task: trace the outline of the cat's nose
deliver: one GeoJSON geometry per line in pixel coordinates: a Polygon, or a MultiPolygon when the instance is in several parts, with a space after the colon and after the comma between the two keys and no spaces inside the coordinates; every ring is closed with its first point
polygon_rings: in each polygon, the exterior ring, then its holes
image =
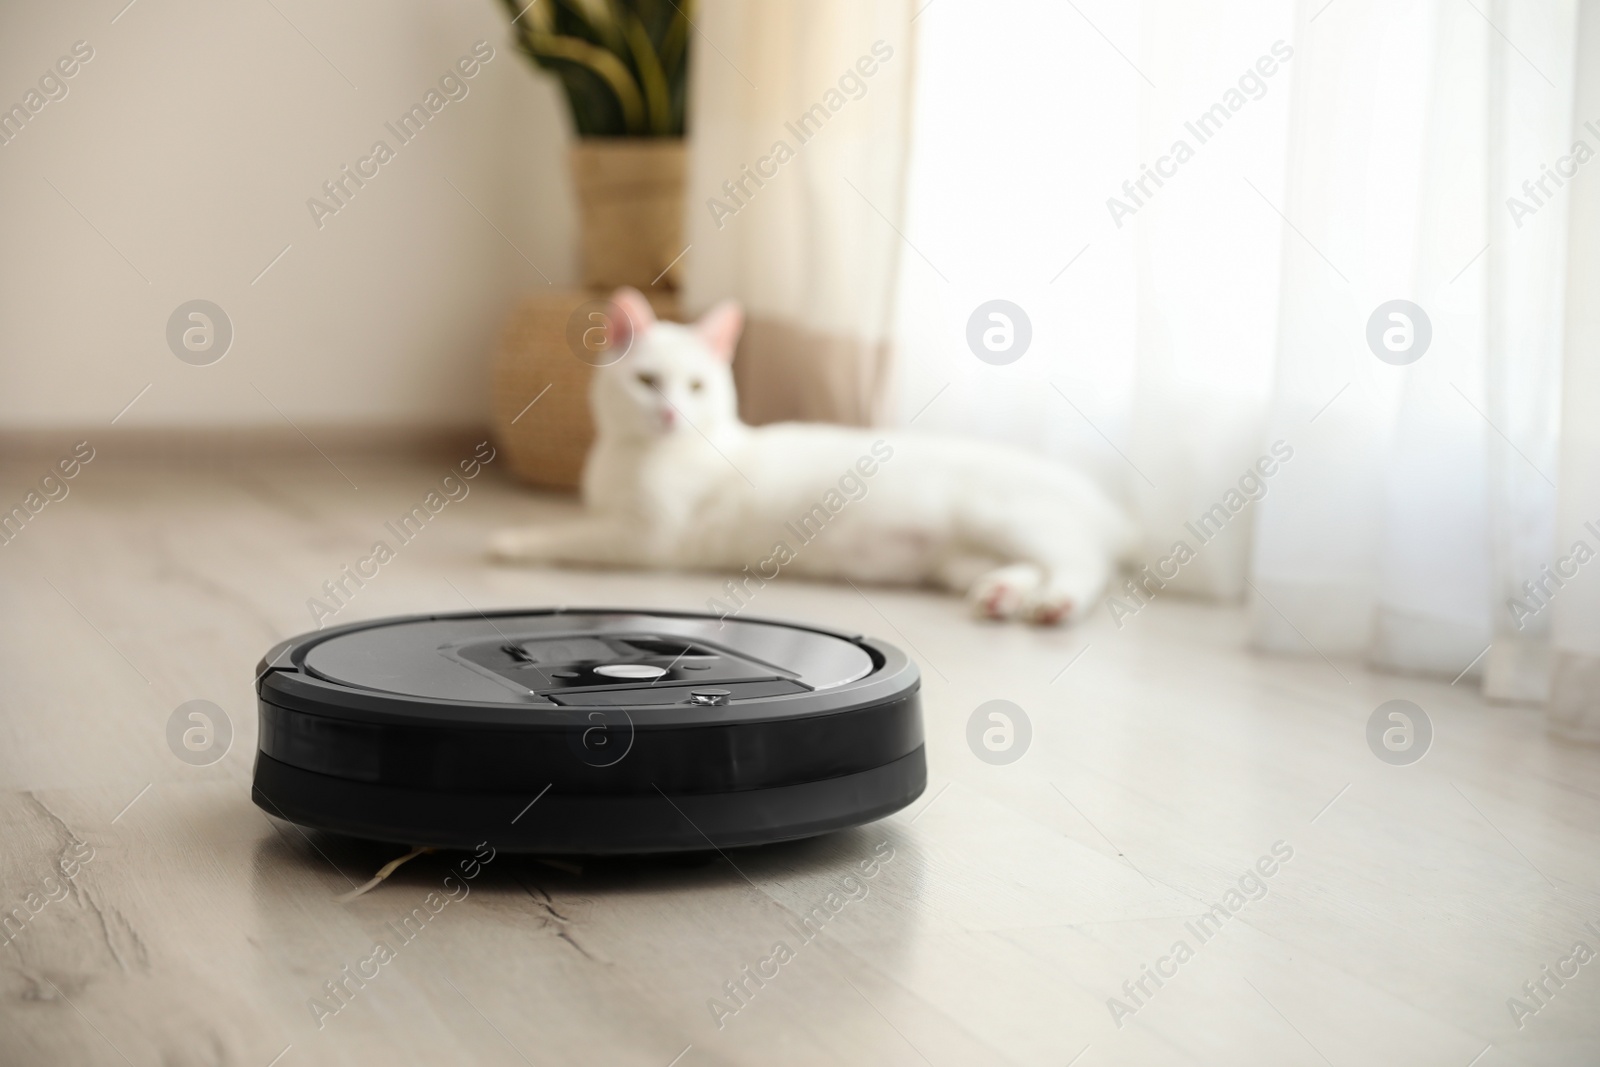
{"type": "Polygon", "coordinates": [[[663,428],[670,429],[674,427],[678,416],[676,411],[672,407],[662,408],[660,414],[663,428]]]}

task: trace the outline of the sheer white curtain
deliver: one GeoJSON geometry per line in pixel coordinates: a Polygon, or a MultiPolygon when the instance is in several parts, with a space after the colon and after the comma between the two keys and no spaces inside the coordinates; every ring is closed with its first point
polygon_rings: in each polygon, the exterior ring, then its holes
{"type": "MultiPolygon", "coordinates": [[[[1263,198],[1280,199],[1293,62],[1270,59],[1273,43],[1293,39],[1289,12],[1273,1],[1196,6],[1172,0],[1061,5],[1009,0],[983,5],[939,0],[917,20],[922,32],[907,237],[922,254],[905,256],[900,316],[899,415],[924,429],[985,434],[1047,451],[1090,469],[1142,514],[1153,562],[1260,456],[1271,378],[1280,220],[1263,198]],[[995,367],[977,360],[964,341],[967,318],[980,303],[997,297],[1018,304],[1032,321],[1032,345],[1017,362],[995,367]],[[1201,145],[1184,127],[1222,99],[1247,71],[1260,82],[1220,133],[1201,145]],[[1161,164],[1180,137],[1195,145],[1192,159],[1161,164]],[[1141,163],[1177,171],[1158,186],[1143,174],[1141,163]],[[1124,187],[1143,178],[1145,192],[1137,205],[1124,187]],[[1110,211],[1111,198],[1136,209],[1131,217],[1110,211]],[[1263,56],[1274,73],[1259,75],[1263,56]]],[[[1242,589],[1248,539],[1235,523],[1168,583],[1167,590],[1237,597],[1242,589]]]]}
{"type": "Polygon", "coordinates": [[[900,235],[916,43],[911,0],[704,0],[697,9],[689,111],[688,214],[684,304],[691,315],[730,295],[742,299],[750,316],[735,367],[743,415],[754,423],[789,418],[865,423],[882,416],[887,391],[895,278],[902,251],[900,235]]]}
{"type": "Polygon", "coordinates": [[[1297,4],[1085,0],[1075,5],[940,0],[924,11],[900,312],[899,419],[1012,439],[1089,466],[1141,514],[1152,563],[1184,539],[1198,551],[1162,591],[1249,598],[1258,647],[1287,653],[1361,656],[1381,667],[1479,679],[1495,699],[1550,701],[1564,729],[1591,734],[1600,693],[1600,564],[1561,563],[1579,538],[1600,552],[1600,447],[1596,324],[1585,300],[1599,272],[1597,181],[1585,163],[1600,147],[1600,4],[1593,0],[1310,0],[1297,4]],[[964,347],[965,317],[992,297],[1014,300],[1033,320],[1033,349],[1008,367],[983,364],[964,347]],[[1381,361],[1367,342],[1369,318],[1394,299],[1420,305],[1432,326],[1428,350],[1409,365],[1381,361]],[[1223,534],[1199,544],[1191,524],[1223,502],[1228,519],[1223,534]],[[1248,475],[1279,441],[1293,456],[1264,463],[1271,475],[1248,475]]]}
{"type": "Polygon", "coordinates": [[[1284,213],[1294,224],[1284,230],[1272,432],[1306,439],[1305,460],[1261,508],[1254,556],[1257,638],[1264,648],[1365,654],[1375,665],[1482,678],[1491,697],[1539,701],[1547,698],[1550,612],[1513,613],[1507,603],[1555,557],[1564,289],[1569,228],[1566,195],[1554,188],[1531,217],[1508,210],[1508,198],[1571,150],[1576,5],[1565,0],[1519,4],[1365,3],[1355,0],[1300,26],[1284,213]],[[1372,310],[1394,298],[1414,301],[1431,321],[1432,344],[1416,362],[1398,367],[1375,359],[1364,334],[1372,310]]]}

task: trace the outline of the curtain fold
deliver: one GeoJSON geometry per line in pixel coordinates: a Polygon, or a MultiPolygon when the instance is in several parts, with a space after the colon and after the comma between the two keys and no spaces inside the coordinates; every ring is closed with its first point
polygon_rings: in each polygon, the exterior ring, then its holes
{"type": "MultiPolygon", "coordinates": [[[[1252,562],[1254,639],[1266,651],[1358,656],[1373,648],[1381,600],[1397,603],[1415,619],[1429,614],[1419,594],[1420,575],[1396,574],[1401,586],[1384,588],[1382,576],[1391,533],[1409,522],[1399,482],[1426,479],[1424,456],[1413,456],[1410,470],[1394,463],[1398,450],[1421,443],[1401,413],[1416,405],[1411,368],[1386,365],[1367,348],[1364,325],[1373,307],[1392,298],[1417,299],[1414,269],[1421,235],[1415,222],[1425,209],[1421,193],[1431,26],[1416,5],[1383,15],[1378,4],[1357,1],[1307,27],[1310,5],[1299,5],[1286,151],[1288,162],[1279,227],[1281,254],[1270,436],[1295,443],[1296,460],[1258,511],[1252,562]],[[1414,41],[1410,51],[1372,48],[1373,37],[1414,41]]],[[[1437,538],[1448,522],[1424,525],[1437,538]]],[[[1461,545],[1460,531],[1451,531],[1448,543],[1461,545]]]]}
{"type": "Polygon", "coordinates": [[[890,324],[899,258],[915,52],[911,0],[705,0],[699,10],[691,88],[684,303],[691,315],[730,295],[742,299],[750,320],[735,363],[742,415],[752,423],[799,419],[866,424],[882,416],[891,366],[890,324]]]}
{"type": "MultiPolygon", "coordinates": [[[[1600,188],[1589,174],[1588,181],[1572,181],[1568,211],[1559,457],[1560,483],[1554,569],[1575,573],[1551,600],[1553,665],[1551,701],[1552,723],[1557,731],[1578,739],[1600,743],[1600,559],[1577,562],[1579,542],[1591,552],[1600,553],[1600,311],[1594,296],[1600,289],[1600,188]]],[[[1600,19],[1600,1],[1581,0],[1576,36],[1578,58],[1572,137],[1600,153],[1600,19]]]]}
{"type": "Polygon", "coordinates": [[[1566,196],[1547,201],[1533,217],[1522,214],[1523,182],[1540,176],[1541,166],[1556,162],[1571,146],[1577,73],[1571,44],[1579,15],[1575,3],[1514,4],[1502,0],[1490,8],[1490,15],[1508,36],[1489,40],[1488,197],[1490,231],[1485,261],[1488,368],[1485,401],[1486,420],[1503,429],[1506,441],[1489,438],[1489,483],[1493,514],[1494,643],[1485,660],[1484,691],[1495,700],[1539,703],[1550,697],[1551,612],[1524,613],[1514,607],[1529,596],[1522,586],[1556,558],[1558,486],[1563,480],[1560,437],[1577,428],[1562,416],[1565,279],[1572,218],[1566,196]],[[1507,41],[1526,40],[1543,53],[1538,65],[1507,47],[1507,41]]]}

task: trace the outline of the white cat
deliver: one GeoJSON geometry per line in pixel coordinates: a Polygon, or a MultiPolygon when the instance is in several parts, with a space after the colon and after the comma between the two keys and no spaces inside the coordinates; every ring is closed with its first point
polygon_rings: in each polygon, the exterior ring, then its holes
{"type": "Polygon", "coordinates": [[[613,295],[607,341],[627,354],[594,374],[591,402],[598,433],[583,475],[583,496],[590,515],[575,522],[500,532],[491,541],[491,553],[505,561],[737,571],[746,593],[783,573],[875,583],[935,584],[967,595],[977,614],[1058,625],[1085,613],[1102,593],[1117,558],[1131,545],[1132,529],[1124,515],[1088,478],[1007,445],[801,422],[751,427],[739,421],[730,364],[744,318],[736,302],[722,302],[692,326],[657,321],[642,294],[625,287],[613,295]]]}

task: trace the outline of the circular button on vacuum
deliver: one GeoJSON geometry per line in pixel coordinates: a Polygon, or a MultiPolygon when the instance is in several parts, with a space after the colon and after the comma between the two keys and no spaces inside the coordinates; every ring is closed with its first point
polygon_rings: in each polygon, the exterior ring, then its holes
{"type": "Polygon", "coordinates": [[[667,673],[666,668],[644,664],[606,664],[594,668],[594,673],[607,677],[632,680],[646,680],[659,678],[667,673]]]}
{"type": "Polygon", "coordinates": [[[712,705],[719,706],[728,704],[731,694],[729,690],[723,689],[702,689],[689,692],[689,703],[697,705],[712,705]]]}

